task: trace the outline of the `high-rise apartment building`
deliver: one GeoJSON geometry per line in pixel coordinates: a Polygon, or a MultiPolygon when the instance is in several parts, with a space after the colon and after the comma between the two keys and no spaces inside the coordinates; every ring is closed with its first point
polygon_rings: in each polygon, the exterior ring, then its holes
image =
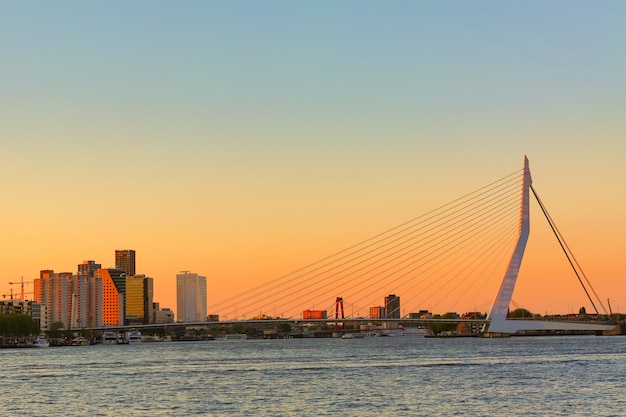
{"type": "Polygon", "coordinates": [[[394,294],[389,294],[385,299],[385,304],[386,318],[400,318],[400,298],[394,294]]]}
{"type": "Polygon", "coordinates": [[[126,250],[115,250],[115,268],[123,270],[127,277],[130,276],[134,276],[136,272],[135,255],[135,251],[130,249],[126,250]]]}
{"type": "Polygon", "coordinates": [[[84,263],[78,264],[77,269],[78,275],[84,275],[88,277],[94,277],[97,270],[102,268],[101,264],[96,264],[95,261],[91,260],[86,260],[82,262],[84,263]]]}
{"type": "Polygon", "coordinates": [[[206,277],[187,271],[184,271],[177,275],[177,322],[198,322],[207,321],[207,296],[206,277]]]}
{"type": "Polygon", "coordinates": [[[35,301],[42,303],[46,305],[48,317],[47,318],[49,323],[62,322],[66,328],[70,323],[71,286],[71,283],[67,281],[65,274],[55,274],[53,270],[42,270],[40,273],[40,278],[35,280],[35,301]]]}
{"type": "Polygon", "coordinates": [[[69,272],[55,273],[51,270],[41,270],[40,278],[35,280],[35,301],[45,305],[45,322],[49,324],[60,321],[66,327],[93,327],[102,326],[102,284],[100,278],[83,275],[75,275],[69,272]]]}

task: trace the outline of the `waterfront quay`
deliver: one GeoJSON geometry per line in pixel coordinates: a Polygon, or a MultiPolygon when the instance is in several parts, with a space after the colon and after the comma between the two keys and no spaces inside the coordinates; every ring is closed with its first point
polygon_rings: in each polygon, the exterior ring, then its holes
{"type": "MultiPolygon", "coordinates": [[[[273,319],[238,321],[223,321],[161,324],[90,328],[57,329],[40,336],[46,339],[51,347],[96,345],[101,344],[125,344],[159,342],[176,342],[226,340],[272,339],[319,338],[334,338],[399,337],[415,336],[432,337],[482,337],[486,335],[482,331],[487,321],[483,319],[440,318],[436,319],[383,319],[375,320],[360,318],[358,319],[313,319],[307,320],[273,319]]],[[[614,335],[625,334],[626,325],[616,325],[614,330],[609,332],[593,331],[528,331],[505,336],[614,335]]],[[[33,347],[33,337],[5,337],[0,337],[0,348],[18,348],[33,347]]]]}

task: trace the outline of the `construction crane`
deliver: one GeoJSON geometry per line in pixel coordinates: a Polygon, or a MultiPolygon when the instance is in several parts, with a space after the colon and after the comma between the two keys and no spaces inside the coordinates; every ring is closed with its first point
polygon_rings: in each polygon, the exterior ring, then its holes
{"type": "MultiPolygon", "coordinates": [[[[26,300],[25,296],[29,296],[29,295],[34,297],[34,292],[30,291],[31,292],[26,292],[23,294],[22,295],[22,299],[23,297],[22,301],[25,301],[26,300]]],[[[32,302],[32,297],[30,299],[32,302]]]]}
{"type": "Polygon", "coordinates": [[[11,288],[10,292],[10,296],[9,294],[2,294],[3,299],[4,299],[9,295],[11,300],[13,299],[13,289],[11,288]]]}
{"type": "MultiPolygon", "coordinates": [[[[21,284],[21,300],[24,301],[24,284],[32,284],[32,282],[24,282],[24,278],[22,275],[21,280],[21,282],[9,282],[9,285],[14,285],[21,284]]],[[[12,295],[12,290],[11,293],[12,295]]]]}

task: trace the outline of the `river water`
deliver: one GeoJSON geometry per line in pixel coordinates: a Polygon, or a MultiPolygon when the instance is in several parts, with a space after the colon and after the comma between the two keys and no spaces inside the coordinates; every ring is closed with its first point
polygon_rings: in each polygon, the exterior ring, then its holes
{"type": "Polygon", "coordinates": [[[439,416],[626,416],[626,337],[571,336],[567,337],[517,337],[504,339],[391,337],[356,339],[301,339],[146,343],[138,345],[68,347],[43,349],[0,349],[0,364],[2,371],[1,415],[32,416],[439,416]]]}

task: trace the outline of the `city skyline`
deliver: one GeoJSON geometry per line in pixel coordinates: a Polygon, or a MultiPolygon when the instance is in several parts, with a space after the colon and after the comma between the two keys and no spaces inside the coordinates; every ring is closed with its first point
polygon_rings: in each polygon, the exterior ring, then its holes
{"type": "MultiPolygon", "coordinates": [[[[276,2],[246,5],[192,2],[180,6],[158,1],[148,9],[135,5],[114,5],[98,2],[69,6],[8,3],[0,7],[6,22],[0,29],[0,49],[3,53],[0,137],[0,176],[5,197],[0,222],[2,233],[0,291],[19,293],[19,287],[8,282],[34,281],[41,270],[72,271],[78,259],[92,259],[106,268],[114,266],[113,249],[132,248],[138,252],[136,271],[154,279],[154,300],[175,310],[176,276],[181,270],[197,271],[207,277],[209,314],[214,303],[260,285],[424,213],[521,168],[522,156],[528,154],[535,186],[601,298],[610,298],[613,311],[626,311],[625,270],[622,259],[625,232],[626,134],[626,32],[622,20],[626,7],[622,2],[550,4],[504,4],[492,1],[400,4],[352,3],[288,4],[276,2]]],[[[532,212],[531,235],[513,299],[540,314],[578,311],[581,293],[536,209],[532,212]]],[[[473,311],[472,305],[456,309],[473,311]]]]}
{"type": "MultiPolygon", "coordinates": [[[[77,265],[76,272],[56,272],[49,269],[41,270],[38,278],[34,280],[32,297],[22,297],[20,293],[18,302],[33,302],[44,306],[39,310],[41,329],[48,329],[52,323],[61,322],[64,326],[79,327],[96,327],[164,323],[173,322],[172,310],[166,307],[162,309],[153,297],[154,286],[153,279],[143,274],[127,275],[129,271],[134,271],[135,250],[115,250],[116,268],[104,268],[93,260],[87,260],[77,265]]],[[[13,297],[10,301],[17,301],[13,297]]],[[[206,299],[206,290],[203,295],[206,299]]]]}

